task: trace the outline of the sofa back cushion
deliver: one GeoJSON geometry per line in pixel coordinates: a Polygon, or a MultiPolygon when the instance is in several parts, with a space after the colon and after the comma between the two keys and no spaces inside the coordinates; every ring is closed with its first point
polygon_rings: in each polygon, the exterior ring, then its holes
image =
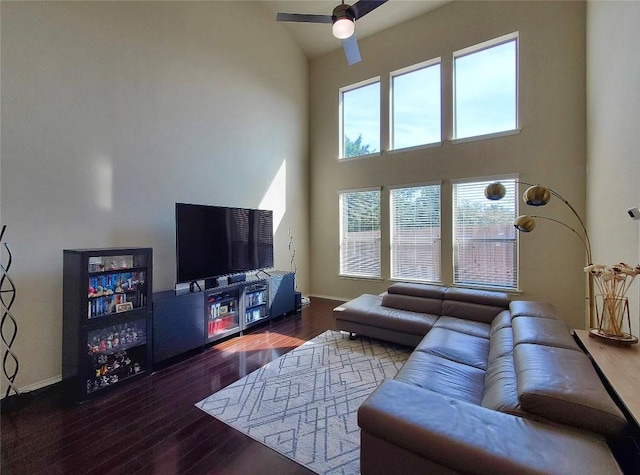
{"type": "Polygon", "coordinates": [[[496,332],[501,330],[504,328],[511,328],[512,322],[511,312],[508,310],[504,310],[498,314],[491,322],[490,335],[491,336],[496,332]]]}
{"type": "Polygon", "coordinates": [[[386,293],[382,298],[382,306],[385,307],[402,310],[439,316],[442,315],[442,300],[438,299],[426,298],[407,295],[386,293]]]}
{"type": "Polygon", "coordinates": [[[607,437],[619,436],[626,427],[626,419],[609,395],[600,380],[588,357],[580,351],[537,344],[521,343],[515,346],[513,354],[517,380],[518,399],[521,407],[524,411],[555,421],[592,431],[607,437]]]}
{"type": "Polygon", "coordinates": [[[510,302],[509,307],[512,317],[513,318],[521,316],[527,316],[545,318],[558,318],[557,312],[555,308],[551,303],[538,301],[515,300],[515,301],[510,302]]]}
{"type": "Polygon", "coordinates": [[[450,316],[463,319],[482,322],[490,324],[496,316],[509,307],[509,297],[507,293],[450,287],[445,290],[442,308],[442,315],[450,316]]]}
{"type": "Polygon", "coordinates": [[[397,283],[390,286],[387,291],[383,296],[382,305],[387,307],[440,316],[442,313],[442,301],[445,288],[438,286],[422,284],[404,283],[397,283]]]}
{"type": "Polygon", "coordinates": [[[437,299],[442,300],[446,287],[424,284],[399,282],[391,285],[386,291],[390,294],[396,294],[428,298],[437,299]]]}

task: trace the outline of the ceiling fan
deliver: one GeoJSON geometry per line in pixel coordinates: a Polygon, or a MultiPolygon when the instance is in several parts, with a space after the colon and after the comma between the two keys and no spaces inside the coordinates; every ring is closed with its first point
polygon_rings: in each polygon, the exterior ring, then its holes
{"type": "Polygon", "coordinates": [[[359,19],[384,3],[389,0],[360,0],[351,6],[346,4],[342,1],[342,3],[334,8],[332,15],[281,13],[277,13],[277,21],[301,22],[312,23],[323,23],[332,24],[332,32],[335,37],[342,40],[343,48],[349,65],[360,62],[361,58],[355,32],[355,22],[359,19]]]}

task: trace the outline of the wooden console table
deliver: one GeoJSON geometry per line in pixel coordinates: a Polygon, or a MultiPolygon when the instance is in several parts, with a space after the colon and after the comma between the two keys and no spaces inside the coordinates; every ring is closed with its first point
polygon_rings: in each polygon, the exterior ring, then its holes
{"type": "Polygon", "coordinates": [[[623,407],[636,425],[636,427],[640,426],[640,344],[636,344],[619,346],[605,343],[596,338],[590,337],[588,331],[582,330],[575,330],[575,337],[579,345],[591,358],[612,390],[617,396],[623,407]]]}

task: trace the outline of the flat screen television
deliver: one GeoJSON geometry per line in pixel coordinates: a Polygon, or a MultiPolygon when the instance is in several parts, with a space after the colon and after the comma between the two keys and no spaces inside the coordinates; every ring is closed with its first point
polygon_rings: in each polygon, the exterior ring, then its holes
{"type": "Polygon", "coordinates": [[[175,208],[176,231],[177,283],[183,283],[273,267],[273,214],[271,210],[265,210],[180,203],[176,203],[175,208]]]}

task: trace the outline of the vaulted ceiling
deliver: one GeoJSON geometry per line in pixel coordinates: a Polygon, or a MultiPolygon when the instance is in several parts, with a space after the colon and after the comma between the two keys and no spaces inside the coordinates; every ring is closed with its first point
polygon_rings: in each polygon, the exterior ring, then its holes
{"type": "MultiPolygon", "coordinates": [[[[407,21],[426,12],[435,9],[451,0],[390,0],[356,22],[356,34],[359,40],[375,33],[407,21]]],[[[281,22],[282,27],[287,28],[308,57],[313,58],[324,54],[342,47],[340,40],[333,37],[330,24],[297,23],[281,22]]],[[[273,12],[274,20],[277,12],[290,13],[321,14],[330,15],[334,7],[340,4],[340,0],[268,0],[263,3],[273,12]]],[[[356,1],[346,2],[352,4],[356,1]]]]}

